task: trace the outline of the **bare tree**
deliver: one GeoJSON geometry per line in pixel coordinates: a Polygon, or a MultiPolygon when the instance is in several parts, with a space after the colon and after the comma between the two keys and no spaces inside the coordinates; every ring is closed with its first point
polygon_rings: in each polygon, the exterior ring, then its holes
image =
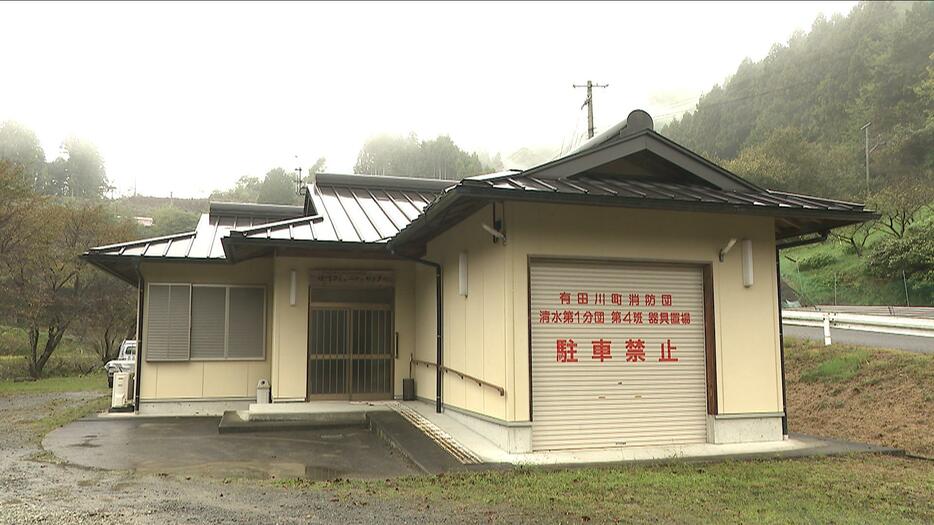
{"type": "Polygon", "coordinates": [[[830,237],[834,239],[842,242],[850,246],[858,257],[862,257],[867,247],[868,241],[877,227],[876,221],[869,221],[831,231],[830,237]]]}

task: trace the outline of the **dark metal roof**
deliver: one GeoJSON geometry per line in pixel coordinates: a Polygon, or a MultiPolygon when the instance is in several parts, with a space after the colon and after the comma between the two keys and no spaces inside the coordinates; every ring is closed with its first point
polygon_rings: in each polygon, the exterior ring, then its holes
{"type": "Polygon", "coordinates": [[[552,180],[539,179],[533,175],[515,174],[480,181],[470,180],[464,184],[484,183],[489,187],[495,189],[531,191],[562,194],[604,196],[693,203],[698,203],[813,210],[862,211],[865,205],[770,190],[752,191],[726,191],[699,184],[679,184],[646,180],[640,180],[604,175],[587,174],[564,179],[552,180]]]}
{"type": "MultiPolygon", "coordinates": [[[[91,248],[86,255],[137,257],[155,260],[173,259],[178,260],[223,260],[225,256],[220,240],[234,229],[254,226],[277,221],[277,217],[261,217],[246,215],[220,215],[202,214],[195,231],[133,241],[91,248]]],[[[301,213],[301,207],[290,207],[296,209],[301,213]]]]}
{"type": "Polygon", "coordinates": [[[266,219],[285,219],[297,217],[303,215],[303,207],[292,205],[264,204],[225,202],[211,202],[209,205],[209,215],[216,216],[252,217],[266,219]]]}
{"type": "Polygon", "coordinates": [[[377,248],[385,252],[386,243],[420,214],[444,189],[453,186],[454,181],[444,180],[362,175],[317,174],[314,183],[307,187],[305,206],[306,216],[253,227],[233,230],[223,242],[225,252],[233,261],[267,254],[274,248],[314,248],[318,254],[327,251],[366,251],[371,254],[377,248]]]}
{"type": "Polygon", "coordinates": [[[776,218],[776,238],[783,239],[818,232],[871,219],[876,216],[861,204],[764,189],[756,191],[734,191],[714,188],[703,184],[680,184],[662,181],[642,180],[609,175],[584,174],[560,179],[542,179],[526,171],[482,179],[466,179],[446,192],[428,207],[424,214],[393,238],[390,244],[398,249],[413,248],[418,252],[418,246],[489,202],[497,200],[520,200],[590,205],[771,216],[776,218]]]}
{"type": "Polygon", "coordinates": [[[432,191],[415,189],[383,189],[362,184],[348,185],[325,184],[320,181],[307,189],[316,214],[309,216],[272,223],[250,228],[240,228],[232,231],[231,236],[236,238],[355,243],[384,243],[415,219],[437,195],[437,190],[432,191]]]}

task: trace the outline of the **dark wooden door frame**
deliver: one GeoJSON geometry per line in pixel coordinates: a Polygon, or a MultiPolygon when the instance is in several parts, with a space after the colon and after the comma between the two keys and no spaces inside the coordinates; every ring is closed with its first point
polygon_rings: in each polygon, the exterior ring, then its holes
{"type": "Polygon", "coordinates": [[[713,267],[710,263],[702,266],[703,280],[705,335],[705,361],[707,404],[707,413],[712,416],[719,413],[718,405],[717,384],[716,347],[713,267]]]}

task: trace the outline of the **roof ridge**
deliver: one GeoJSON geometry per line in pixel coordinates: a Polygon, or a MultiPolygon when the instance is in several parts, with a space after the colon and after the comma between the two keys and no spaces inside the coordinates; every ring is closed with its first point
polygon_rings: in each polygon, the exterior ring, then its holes
{"type": "Polygon", "coordinates": [[[274,222],[261,224],[243,228],[236,228],[232,229],[227,233],[236,233],[241,235],[245,235],[249,233],[266,229],[293,224],[299,222],[308,221],[317,222],[323,220],[323,216],[319,214],[315,214],[294,218],[281,220],[274,222]]]}
{"type": "Polygon", "coordinates": [[[865,207],[865,203],[859,203],[855,202],[810,195],[779,190],[765,189],[765,191],[771,194],[775,194],[788,195],[788,196],[832,202],[847,205],[865,207]]]}
{"type": "Polygon", "coordinates": [[[88,248],[88,252],[100,250],[112,249],[119,247],[125,247],[167,240],[173,240],[196,235],[197,231],[185,232],[135,240],[92,247],[88,248]]]}

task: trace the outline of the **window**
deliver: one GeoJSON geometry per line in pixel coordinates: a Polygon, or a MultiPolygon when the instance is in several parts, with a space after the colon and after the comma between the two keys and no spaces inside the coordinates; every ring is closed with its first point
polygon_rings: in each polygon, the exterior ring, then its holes
{"type": "Polygon", "coordinates": [[[265,355],[265,288],[257,286],[234,286],[150,284],[149,289],[149,301],[146,360],[150,361],[177,360],[263,359],[265,355]],[[172,352],[165,351],[167,337],[163,333],[174,334],[172,340],[177,342],[172,352]]]}

